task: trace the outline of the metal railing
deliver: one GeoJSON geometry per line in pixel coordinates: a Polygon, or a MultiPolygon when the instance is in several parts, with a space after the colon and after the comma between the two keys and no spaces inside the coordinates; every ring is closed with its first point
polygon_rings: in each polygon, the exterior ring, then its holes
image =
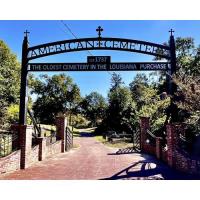
{"type": "Polygon", "coordinates": [[[17,150],[18,148],[19,150],[19,145],[18,134],[13,132],[7,131],[0,131],[0,157],[4,157],[12,153],[12,152],[17,150]]]}
{"type": "Polygon", "coordinates": [[[136,127],[133,133],[133,146],[139,150],[141,149],[141,136],[140,129],[137,127],[136,127]]]}
{"type": "Polygon", "coordinates": [[[35,138],[42,136],[41,135],[41,129],[39,125],[38,127],[38,124],[36,120],[30,110],[28,108],[28,113],[32,121],[34,129],[33,136],[35,138]]]}
{"type": "Polygon", "coordinates": [[[188,153],[192,153],[192,141],[188,140],[185,134],[183,135],[180,131],[176,132],[178,133],[178,138],[177,136],[178,142],[178,146],[179,150],[181,150],[188,153]]]}
{"type": "Polygon", "coordinates": [[[48,135],[44,135],[46,138],[46,145],[49,145],[55,143],[57,140],[56,133],[57,132],[51,129],[43,128],[41,128],[42,133],[43,131],[44,130],[49,132],[49,134],[48,135]]]}
{"type": "Polygon", "coordinates": [[[153,145],[156,145],[156,137],[151,131],[147,129],[146,133],[147,131],[147,138],[146,143],[153,145]]]}
{"type": "Polygon", "coordinates": [[[72,131],[68,128],[70,127],[66,127],[66,146],[65,144],[66,148],[66,151],[70,150],[73,146],[73,132],[70,132],[72,131]]]}

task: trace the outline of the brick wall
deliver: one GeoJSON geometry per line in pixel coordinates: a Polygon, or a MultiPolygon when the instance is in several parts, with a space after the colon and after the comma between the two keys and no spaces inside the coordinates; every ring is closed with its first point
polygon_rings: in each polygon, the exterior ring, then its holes
{"type": "Polygon", "coordinates": [[[63,116],[58,116],[60,117],[56,117],[56,123],[57,135],[58,137],[61,141],[61,152],[65,152],[66,148],[66,135],[65,133],[67,125],[67,121],[65,117],[63,116]]]}
{"type": "Polygon", "coordinates": [[[178,132],[180,132],[184,135],[185,128],[185,124],[168,124],[167,127],[167,135],[168,153],[168,164],[172,167],[180,171],[192,174],[196,174],[200,175],[200,159],[198,160],[191,157],[188,153],[183,151],[179,148],[178,141],[178,132]]]}
{"type": "Polygon", "coordinates": [[[6,173],[17,170],[21,169],[20,168],[20,162],[21,150],[18,150],[9,155],[5,157],[1,158],[0,159],[0,175],[6,173]]]}
{"type": "Polygon", "coordinates": [[[162,147],[161,152],[161,160],[167,163],[168,161],[168,151],[163,149],[162,147]]]}
{"type": "Polygon", "coordinates": [[[23,169],[27,168],[30,164],[29,165],[30,160],[29,156],[30,158],[32,154],[32,138],[33,126],[25,125],[19,125],[19,131],[20,145],[21,153],[20,164],[20,168],[23,169]]]}
{"type": "Polygon", "coordinates": [[[65,118],[66,117],[58,117],[56,122],[57,126],[57,137],[59,140],[52,144],[47,145],[46,138],[42,137],[36,139],[38,144],[36,146],[32,147],[32,138],[33,126],[27,125],[18,125],[12,126],[12,130],[19,133],[19,141],[20,150],[16,151],[9,155],[0,159],[0,174],[1,174],[21,169],[25,169],[30,166],[39,161],[41,161],[55,154],[62,153],[60,152],[65,152],[66,148],[66,131],[65,133],[67,122],[65,118]]]}
{"type": "Polygon", "coordinates": [[[55,154],[61,153],[61,142],[62,144],[61,140],[57,141],[56,143],[46,146],[46,150],[45,154],[46,158],[47,158],[55,154]]]}
{"type": "Polygon", "coordinates": [[[37,145],[32,148],[31,149],[31,150],[28,156],[27,163],[27,167],[29,167],[35,163],[39,161],[39,145],[37,145]]]}
{"type": "Polygon", "coordinates": [[[151,130],[150,129],[149,118],[142,117],[140,122],[141,130],[141,148],[143,152],[155,155],[157,158],[167,163],[171,167],[183,172],[192,174],[196,174],[200,175],[200,159],[198,160],[197,160],[193,158],[188,154],[180,149],[179,146],[178,142],[179,138],[179,132],[184,135],[185,128],[185,124],[168,124],[166,128],[167,128],[167,149],[164,149],[161,144],[162,140],[162,138],[160,138],[156,137],[156,145],[152,145],[151,143],[146,143],[147,137],[147,129],[151,130]]]}
{"type": "Polygon", "coordinates": [[[156,155],[156,146],[149,144],[145,143],[144,142],[142,151],[146,153],[153,154],[151,155],[156,155]]]}

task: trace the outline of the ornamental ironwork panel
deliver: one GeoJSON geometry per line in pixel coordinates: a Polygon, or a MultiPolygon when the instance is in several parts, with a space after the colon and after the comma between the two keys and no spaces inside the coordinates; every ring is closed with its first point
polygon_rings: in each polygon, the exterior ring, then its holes
{"type": "Polygon", "coordinates": [[[63,53],[69,52],[73,52],[87,50],[116,50],[123,51],[134,52],[151,55],[156,56],[158,56],[162,58],[170,59],[170,47],[168,46],[158,44],[144,41],[127,39],[119,38],[112,38],[100,37],[102,38],[96,37],[98,38],[88,38],[76,39],[60,41],[50,43],[42,44],[37,46],[29,47],[28,50],[28,54],[27,59],[30,60],[47,56],[63,53]]]}

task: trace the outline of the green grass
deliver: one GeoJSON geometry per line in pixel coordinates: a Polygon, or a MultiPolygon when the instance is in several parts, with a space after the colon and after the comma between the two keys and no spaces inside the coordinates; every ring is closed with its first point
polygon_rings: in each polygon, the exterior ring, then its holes
{"type": "Polygon", "coordinates": [[[40,126],[42,130],[41,136],[43,137],[46,136],[46,137],[50,136],[52,131],[56,131],[56,126],[50,125],[40,124],[40,126]]]}
{"type": "MultiPolygon", "coordinates": [[[[106,140],[100,135],[101,136],[97,135],[99,136],[94,135],[94,138],[98,141],[102,143],[107,146],[117,148],[122,148],[133,147],[133,143],[129,142],[121,141],[109,142],[106,140]]],[[[73,133],[74,137],[80,137],[80,134],[81,132],[94,133],[95,129],[95,128],[79,129],[75,129],[75,127],[73,133]]]]}
{"type": "Polygon", "coordinates": [[[133,143],[121,141],[109,142],[106,140],[101,136],[95,136],[95,139],[100,142],[107,146],[115,148],[122,148],[133,147],[133,143]]]}
{"type": "Polygon", "coordinates": [[[81,146],[78,144],[73,144],[73,149],[79,148],[81,146]]]}

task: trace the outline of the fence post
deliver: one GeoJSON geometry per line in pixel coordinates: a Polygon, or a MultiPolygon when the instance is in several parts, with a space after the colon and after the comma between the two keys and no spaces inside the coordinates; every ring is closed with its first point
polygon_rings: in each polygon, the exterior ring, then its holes
{"type": "Polygon", "coordinates": [[[39,161],[41,161],[45,159],[45,155],[46,145],[46,138],[42,137],[41,137],[38,138],[39,148],[39,161]]]}
{"type": "Polygon", "coordinates": [[[140,122],[141,136],[141,150],[144,150],[145,146],[144,148],[146,142],[147,136],[147,130],[150,130],[150,124],[149,120],[150,121],[149,117],[140,117],[140,122]]]}
{"type": "Polygon", "coordinates": [[[61,152],[64,153],[66,148],[66,133],[67,121],[65,117],[66,116],[59,116],[57,117],[56,118],[56,124],[57,136],[60,140],[61,138],[61,152]]]}

